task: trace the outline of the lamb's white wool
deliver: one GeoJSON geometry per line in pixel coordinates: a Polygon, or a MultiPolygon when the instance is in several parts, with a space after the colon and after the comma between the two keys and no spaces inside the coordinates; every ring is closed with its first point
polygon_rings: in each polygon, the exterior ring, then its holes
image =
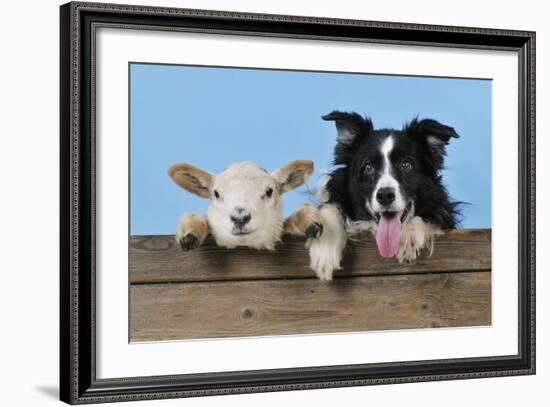
{"type": "Polygon", "coordinates": [[[415,260],[419,255],[421,250],[425,248],[429,248],[429,254],[433,254],[433,246],[435,237],[445,233],[439,228],[430,223],[425,222],[422,218],[416,216],[403,225],[399,247],[397,254],[397,259],[401,262],[410,262],[415,260]]]}
{"type": "MultiPolygon", "coordinates": [[[[310,177],[313,171],[313,162],[306,160],[295,160],[271,173],[251,162],[237,162],[219,174],[215,175],[186,163],[172,165],[169,169],[169,174],[176,183],[190,192],[209,200],[208,213],[207,217],[189,212],[183,215],[176,237],[183,250],[193,249],[201,245],[208,233],[212,234],[218,245],[228,247],[245,246],[260,249],[274,249],[282,234],[284,225],[280,195],[301,185],[310,177]]],[[[289,223],[295,226],[303,211],[297,210],[289,223]]],[[[300,225],[305,229],[297,231],[305,234],[308,224],[306,219],[300,225]]],[[[314,213],[310,218],[310,223],[318,222],[314,213]]]]}
{"type": "Polygon", "coordinates": [[[315,271],[319,279],[326,281],[332,280],[334,270],[341,269],[340,264],[345,246],[346,242],[346,236],[343,219],[337,206],[329,204],[320,207],[320,214],[324,228],[323,233],[319,238],[312,239],[308,239],[307,246],[309,249],[311,269],[315,271]]]}
{"type": "Polygon", "coordinates": [[[221,173],[215,176],[212,188],[212,195],[208,208],[208,220],[211,231],[218,245],[230,248],[238,246],[246,246],[259,249],[268,249],[273,250],[281,235],[283,226],[282,208],[278,184],[271,175],[254,163],[248,162],[240,162],[232,165],[221,173]],[[250,216],[250,219],[242,230],[236,231],[235,226],[231,218],[250,216]],[[271,194],[266,194],[268,190],[272,190],[271,194]]]}

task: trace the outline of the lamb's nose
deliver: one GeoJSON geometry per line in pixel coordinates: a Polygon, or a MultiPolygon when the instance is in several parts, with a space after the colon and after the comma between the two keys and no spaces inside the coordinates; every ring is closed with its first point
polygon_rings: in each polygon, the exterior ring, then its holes
{"type": "Polygon", "coordinates": [[[377,201],[382,205],[388,205],[392,203],[395,199],[395,192],[393,188],[386,187],[384,188],[380,188],[377,193],[376,196],[377,201]]]}
{"type": "Polygon", "coordinates": [[[251,219],[251,215],[249,214],[248,214],[244,216],[237,216],[239,217],[231,216],[230,218],[233,223],[238,227],[241,228],[247,224],[251,219]]]}

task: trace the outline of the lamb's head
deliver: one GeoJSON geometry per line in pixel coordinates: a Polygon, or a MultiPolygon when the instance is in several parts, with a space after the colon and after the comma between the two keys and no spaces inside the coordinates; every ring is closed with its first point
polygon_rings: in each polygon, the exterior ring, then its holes
{"type": "Polygon", "coordinates": [[[169,173],[174,181],[187,190],[199,196],[210,199],[208,210],[208,222],[212,233],[218,245],[227,247],[246,246],[256,248],[274,249],[276,243],[281,237],[283,225],[281,194],[302,185],[313,173],[313,161],[299,160],[290,163],[271,173],[251,162],[240,162],[233,164],[222,172],[215,175],[188,164],[176,164],[170,168],[169,173]]]}

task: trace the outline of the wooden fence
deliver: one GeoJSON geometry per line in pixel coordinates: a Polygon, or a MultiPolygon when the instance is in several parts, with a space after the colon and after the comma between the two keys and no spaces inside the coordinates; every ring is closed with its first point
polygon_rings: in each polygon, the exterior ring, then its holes
{"type": "Polygon", "coordinates": [[[381,258],[371,237],[348,243],[341,271],[336,272],[333,282],[320,282],[308,266],[309,257],[303,240],[286,238],[275,252],[218,248],[211,240],[197,250],[184,252],[179,249],[173,236],[132,236],[130,242],[130,338],[132,342],[145,341],[315,333],[491,325],[491,233],[489,229],[464,229],[451,232],[437,239],[433,256],[422,255],[414,264],[403,264],[381,258]]]}

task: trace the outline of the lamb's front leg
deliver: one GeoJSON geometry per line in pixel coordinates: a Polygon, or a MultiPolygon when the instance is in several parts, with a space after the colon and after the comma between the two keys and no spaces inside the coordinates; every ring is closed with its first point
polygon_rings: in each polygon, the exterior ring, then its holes
{"type": "Polygon", "coordinates": [[[185,212],[181,218],[176,235],[176,239],[182,250],[191,250],[200,246],[204,241],[209,233],[209,229],[207,217],[195,212],[185,212]]]}
{"type": "Polygon", "coordinates": [[[416,216],[403,225],[397,256],[398,262],[411,262],[415,260],[423,249],[427,248],[431,255],[433,251],[433,243],[435,237],[444,233],[440,228],[428,222],[426,222],[420,217],[416,216]]]}
{"type": "Polygon", "coordinates": [[[323,232],[323,226],[319,209],[312,205],[308,204],[303,204],[290,215],[284,222],[284,232],[294,235],[304,236],[308,238],[318,238],[323,232]]]}

